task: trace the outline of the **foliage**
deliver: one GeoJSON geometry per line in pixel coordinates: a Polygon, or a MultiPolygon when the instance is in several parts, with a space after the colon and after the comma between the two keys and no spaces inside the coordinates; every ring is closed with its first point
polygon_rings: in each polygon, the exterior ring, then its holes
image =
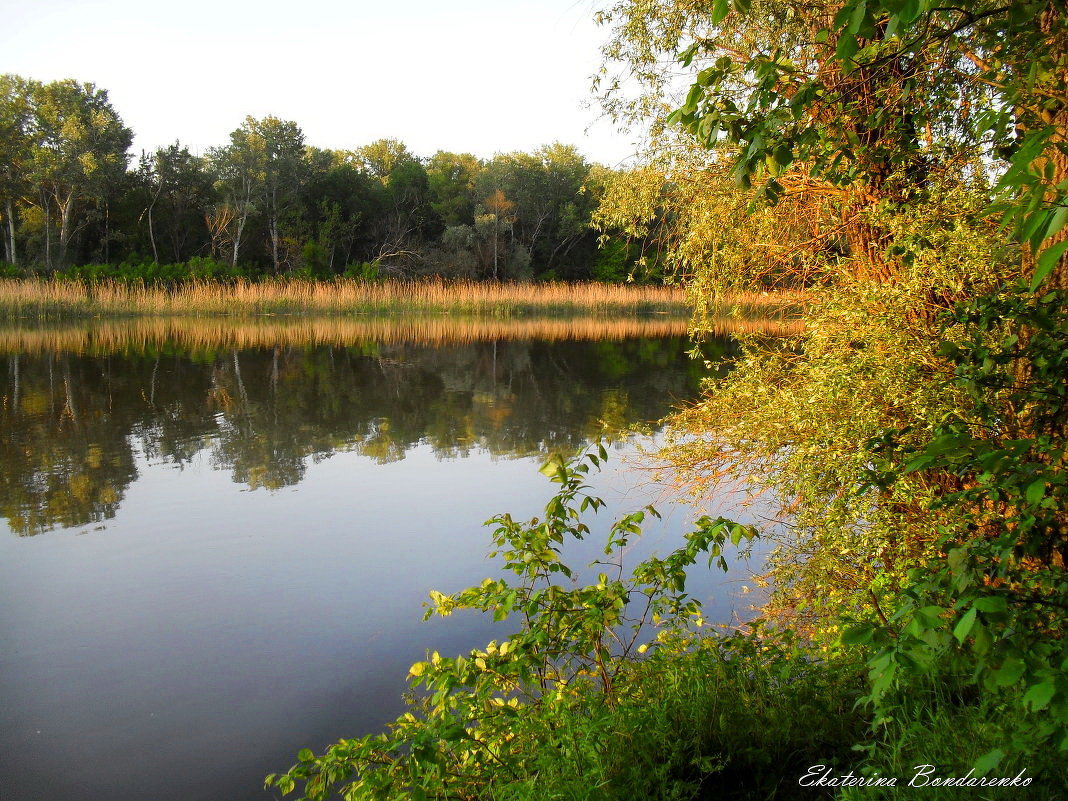
{"type": "MultiPolygon", "coordinates": [[[[543,781],[547,746],[563,749],[567,757],[554,756],[549,762],[570,767],[601,765],[605,755],[622,756],[608,737],[604,752],[589,735],[605,726],[623,705],[633,714],[636,696],[648,696],[645,668],[634,667],[634,658],[649,649],[650,624],[662,625],[652,647],[678,651],[684,649],[693,624],[701,625],[699,602],[685,594],[686,570],[705,556],[725,567],[722,551],[728,541],[736,545],[755,536],[752,529],[721,519],[702,518],[683,546],[664,558],[649,557],[624,578],[623,556],[647,514],[657,515],[651,506],[618,519],[609,529],[603,557],[590,567],[603,569],[594,584],[578,584],[578,573],[562,559],[568,543],[591,533],[580,513],[601,508],[604,502],[588,494],[587,474],[608,456],[603,447],[569,462],[554,457],[541,468],[560,488],[545,508],[545,516],[523,523],[506,514],[493,518],[495,552],[519,582],[488,578],[479,585],[452,595],[432,592],[427,617],[471,609],[490,614],[497,620],[520,616],[522,625],[517,634],[455,659],[434,654],[411,667],[413,695],[410,711],[391,725],[388,733],[338,742],[318,757],[305,748],[289,773],[269,776],[266,783],[288,793],[302,781],[304,799],[323,799],[336,789],[349,798],[428,797],[528,794],[543,781]]],[[[580,769],[557,780],[596,785],[620,780],[613,769],[593,778],[580,769]]],[[[667,763],[647,774],[646,782],[662,780],[667,763]]],[[[750,657],[759,661],[759,650],[750,649],[750,657]]]]}
{"type": "Polygon", "coordinates": [[[148,261],[133,261],[116,264],[91,264],[74,266],[55,272],[55,278],[62,280],[75,279],[90,282],[102,282],[113,281],[125,283],[144,283],[234,279],[245,277],[244,271],[229,264],[205,257],[195,257],[184,263],[164,264],[148,261]]]}
{"type": "Polygon", "coordinates": [[[385,139],[344,151],[308,147],[298,123],[272,116],[246,117],[223,144],[198,157],[178,142],[141,155],[131,170],[126,168],[131,135],[109,103],[105,91],[72,81],[44,83],[4,74],[0,86],[0,259],[29,269],[62,270],[73,264],[139,262],[143,253],[160,263],[179,263],[205,255],[245,273],[333,278],[355,263],[377,263],[385,274],[405,279],[428,274],[459,278],[525,279],[552,270],[564,280],[590,279],[596,255],[596,234],[588,227],[605,168],[593,168],[574,147],[555,143],[528,153],[499,154],[488,161],[467,153],[438,152],[427,159],[412,153],[402,141],[385,139]],[[500,192],[505,202],[495,209],[486,201],[500,192]]]}
{"type": "Polygon", "coordinates": [[[1034,717],[988,693],[978,697],[956,675],[936,672],[912,679],[905,691],[896,694],[893,718],[883,718],[877,727],[853,747],[863,760],[857,773],[869,776],[902,777],[894,788],[865,787],[843,788],[837,796],[844,801],[898,801],[921,796],[936,801],[961,801],[982,796],[980,787],[935,786],[920,778],[915,789],[904,789],[910,779],[925,770],[935,777],[970,777],[1014,777],[1021,774],[1030,780],[1027,786],[1008,791],[1013,799],[1041,801],[1057,798],[1068,781],[1063,755],[1052,747],[1026,753],[1005,753],[997,764],[988,755],[1004,746],[1007,739],[1030,736],[1034,717]]]}
{"type": "MultiPolygon", "coordinates": [[[[625,516],[611,525],[596,584],[581,585],[563,558],[570,540],[590,535],[580,513],[601,507],[583,482],[604,451],[566,463],[554,458],[541,469],[560,485],[541,518],[524,523],[502,514],[493,519],[495,552],[520,582],[491,578],[451,596],[432,591],[428,617],[472,609],[501,619],[522,618],[521,629],[506,639],[452,659],[433,652],[410,668],[409,709],[382,734],[342,740],[318,754],[303,748],[289,772],[267,776],[267,785],[306,799],[345,798],[630,799],[637,795],[658,799],[791,797],[799,779],[819,764],[842,775],[910,777],[918,764],[935,762],[944,775],[958,775],[1006,730],[1026,732],[1029,721],[1012,709],[967,701],[944,682],[915,685],[903,699],[906,720],[885,721],[873,733],[858,701],[864,689],[863,670],[849,649],[832,655],[818,655],[798,635],[756,621],[744,632],[716,634],[700,629],[699,606],[684,594],[687,570],[705,557],[722,564],[726,540],[740,544],[755,532],[723,520],[702,519],[681,548],[664,559],[650,558],[623,580],[622,553],[639,533],[645,510],[625,516]],[[647,622],[660,623],[656,637],[647,622]]],[[[1045,799],[1063,775],[1063,767],[1046,757],[1024,762],[1009,755],[999,772],[1024,770],[1036,780],[1019,798],[1045,799]]],[[[867,788],[840,793],[846,799],[900,797],[867,788]]],[[[933,799],[959,798],[954,792],[931,791],[933,799]]]]}
{"type": "MultiPolygon", "coordinates": [[[[771,566],[777,594],[770,611],[796,621],[825,649],[848,620],[847,641],[869,652],[872,699],[884,734],[896,725],[899,751],[922,712],[911,696],[925,680],[963,694],[963,709],[1002,710],[992,747],[976,766],[989,771],[1009,750],[1033,750],[1064,737],[1063,569],[1064,329],[1060,294],[1067,282],[1068,88],[1063,67],[1068,20],[1059,2],[974,3],[965,8],[927,2],[757,3],[727,0],[705,5],[667,0],[651,3],[619,2],[604,16],[616,33],[606,54],[629,65],[650,95],[629,106],[610,85],[608,109],[648,117],[671,155],[660,185],[669,191],[718,170],[721,202],[694,228],[658,196],[638,221],[665,219],[683,245],[708,256],[693,263],[698,298],[756,274],[722,232],[792,218],[810,228],[812,274],[821,281],[796,352],[751,341],[735,372],[675,421],[680,428],[667,460],[699,491],[728,478],[750,478],[779,496],[790,529],[771,566]],[[672,96],[670,73],[658,59],[672,50],[691,77],[687,96],[672,96]],[[679,170],[689,141],[707,149],[707,166],[679,170]],[[980,300],[943,324],[939,317],[968,297],[980,300]],[[720,189],[728,169],[741,187],[733,196],[720,189]],[[1008,290],[1023,276],[1026,290],[1008,290]]],[[[777,235],[772,223],[749,251],[758,263],[771,264],[780,245],[801,253],[788,225],[777,235]]]]}
{"type": "MultiPolygon", "coordinates": [[[[824,3],[800,13],[789,4],[751,9],[749,2],[717,2],[707,20],[716,34],[693,42],[678,57],[686,68],[702,63],[684,103],[666,121],[681,124],[701,143],[711,148],[722,135],[733,147],[734,176],[745,185],[758,176],[762,195],[773,202],[788,193],[834,190],[858,211],[883,201],[908,202],[920,192],[931,175],[961,168],[961,160],[1005,159],[997,208],[1012,225],[1013,234],[1038,254],[1047,246],[1056,246],[1034,270],[1035,285],[1053,273],[1055,286],[1063,286],[1068,274],[1060,232],[1068,218],[1064,181],[1068,173],[1068,87],[1061,60],[1068,37],[1068,18],[1059,4],[1041,0],[1003,4],[981,2],[963,10],[928,2],[904,3],[851,0],[843,4],[824,3]],[[795,35],[740,50],[733,47],[732,31],[767,19],[795,35]]],[[[882,281],[893,275],[893,263],[883,263],[885,233],[868,225],[845,224],[852,249],[882,281]]]]}
{"type": "Polygon", "coordinates": [[[6,74],[0,83],[0,156],[4,161],[0,196],[4,197],[5,250],[11,263],[19,262],[15,225],[18,206],[25,208],[24,218],[33,233],[41,237],[41,261],[48,270],[66,263],[72,239],[123,180],[132,135],[111,106],[107,92],[91,84],[68,79],[45,84],[6,74]]]}
{"type": "MultiPolygon", "coordinates": [[[[1063,379],[1068,366],[1068,315],[1063,291],[1033,295],[1020,286],[961,305],[950,322],[964,327],[968,337],[960,342],[945,341],[942,351],[956,367],[952,382],[973,398],[973,415],[950,414],[934,428],[930,441],[921,447],[902,446],[903,431],[886,432],[874,446],[884,455],[868,486],[888,488],[909,473],[950,474],[956,479],[954,489],[932,500],[934,508],[954,512],[938,530],[933,559],[910,570],[908,584],[886,625],[858,625],[846,632],[847,642],[874,644],[871,660],[872,696],[884,717],[890,717],[896,703],[894,691],[927,670],[959,674],[988,694],[1003,695],[1034,718],[1030,728],[1010,744],[1030,751],[1051,742],[1068,751],[1068,654],[1063,641],[1068,584],[1064,570],[1068,547],[1065,531],[1068,490],[1065,432],[1068,425],[1068,390],[1063,379]]],[[[996,763],[1000,749],[988,761],[996,763]]]]}
{"type": "Polygon", "coordinates": [[[380,265],[376,262],[358,262],[347,265],[343,273],[344,277],[356,279],[362,281],[376,281],[380,279],[380,265]]]}
{"type": "Polygon", "coordinates": [[[843,271],[843,245],[829,221],[840,213],[831,203],[789,198],[774,206],[758,202],[753,191],[738,188],[724,163],[692,148],[677,147],[650,155],[652,163],[610,176],[591,222],[602,232],[602,247],[607,245],[616,230],[628,236],[633,251],[630,272],[640,275],[665,271],[687,286],[695,312],[695,326],[709,323],[725,294],[754,290],[779,291],[818,286],[843,271]],[[826,224],[827,234],[814,233],[826,224]]]}
{"type": "Polygon", "coordinates": [[[864,444],[888,428],[910,427],[904,438],[918,447],[946,414],[970,407],[967,394],[943,386],[950,368],[931,354],[931,310],[964,293],[990,291],[1011,266],[996,231],[977,214],[964,214],[966,192],[953,188],[882,223],[894,233],[902,268],[894,284],[874,284],[838,276],[836,287],[809,296],[803,333],[795,343],[778,344],[752,337],[728,377],[708,382],[703,400],[675,416],[665,460],[679,484],[702,496],[720,482],[740,480],[778,500],[788,523],[769,566],[776,589],[772,607],[807,631],[821,630],[832,639],[842,609],[876,616],[873,598],[880,604],[899,586],[906,567],[930,549],[926,500],[941,488],[925,476],[909,475],[884,496],[858,495],[850,490],[860,484],[872,456],[864,444]],[[942,213],[948,208],[959,216],[955,219],[942,213]]]}

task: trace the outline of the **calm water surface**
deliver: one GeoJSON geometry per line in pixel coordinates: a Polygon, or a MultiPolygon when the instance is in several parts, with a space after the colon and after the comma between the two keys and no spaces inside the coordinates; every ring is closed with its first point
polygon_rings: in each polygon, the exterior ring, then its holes
{"type": "MultiPolygon", "coordinates": [[[[504,627],[470,615],[423,623],[421,605],[429,588],[452,592],[495,572],[482,522],[502,510],[527,517],[538,513],[552,487],[535,469],[549,452],[579,449],[607,426],[618,454],[595,484],[614,512],[631,510],[660,496],[627,461],[641,442],[617,434],[631,424],[656,420],[696,392],[703,368],[685,355],[684,336],[639,337],[611,331],[612,339],[484,331],[477,336],[300,337],[294,334],[117,333],[108,329],[0,333],[0,361],[6,363],[0,419],[0,797],[6,801],[238,801],[271,798],[261,788],[264,774],[290,766],[297,749],[375,730],[400,711],[405,672],[427,649],[459,653],[506,634],[504,627]]],[[[736,595],[744,570],[730,580],[702,574],[694,589],[720,621],[747,607],[736,595]]],[[[643,541],[644,552],[672,549],[693,515],[677,507],[643,541]]],[[[581,545],[574,556],[594,558],[594,546],[581,545]]],[[[713,360],[731,346],[721,341],[710,348],[713,360]]]]}

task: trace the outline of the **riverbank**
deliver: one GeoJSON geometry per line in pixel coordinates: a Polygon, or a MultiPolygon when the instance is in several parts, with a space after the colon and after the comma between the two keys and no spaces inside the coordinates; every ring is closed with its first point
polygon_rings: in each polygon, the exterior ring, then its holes
{"type": "Polygon", "coordinates": [[[685,592],[687,571],[703,572],[707,554],[726,571],[735,560],[732,550],[761,536],[755,528],[723,519],[700,518],[676,551],[623,567],[651,507],[619,519],[611,528],[599,566],[616,567],[589,584],[556,578],[580,575],[578,564],[567,565],[568,539],[592,533],[581,522],[584,510],[603,506],[586,483],[608,456],[603,446],[569,462],[554,456],[540,470],[560,486],[540,517],[524,523],[505,513],[491,519],[494,553],[504,555],[509,581],[492,578],[451,595],[431,591],[427,617],[475,611],[519,624],[507,638],[455,657],[433,652],[409,669],[408,709],[381,733],[343,739],[318,754],[305,747],[287,772],[267,776],[266,785],[306,801],[326,801],[337,793],[354,798],[588,799],[626,801],[633,798],[670,799],[893,801],[922,797],[936,801],[965,801],[988,787],[1011,789],[1012,799],[1053,801],[1066,780],[1063,761],[1054,749],[1001,751],[1005,738],[1026,734],[1035,723],[1030,713],[997,697],[971,693],[966,675],[937,669],[891,692],[895,716],[881,716],[869,701],[869,666],[863,649],[845,643],[831,651],[791,630],[757,618],[744,625],[708,625],[699,604],[685,592]]]}
{"type": "MultiPolygon", "coordinates": [[[[389,280],[372,282],[342,278],[326,281],[283,279],[218,281],[201,279],[174,284],[111,281],[86,281],[30,278],[0,280],[0,319],[32,318],[47,319],[78,317],[125,316],[316,314],[416,315],[421,314],[450,314],[489,317],[507,317],[533,315],[588,315],[649,314],[689,316],[690,308],[686,290],[677,286],[641,286],[588,282],[510,283],[428,280],[421,281],[389,280]]],[[[743,316],[782,314],[804,302],[801,294],[775,294],[751,292],[724,300],[723,306],[737,309],[743,316]]]]}

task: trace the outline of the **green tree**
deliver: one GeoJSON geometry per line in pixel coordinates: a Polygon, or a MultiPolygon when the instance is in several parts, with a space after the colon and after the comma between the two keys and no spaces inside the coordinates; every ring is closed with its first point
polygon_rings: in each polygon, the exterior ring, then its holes
{"type": "Polygon", "coordinates": [[[7,74],[0,76],[0,166],[0,198],[3,202],[4,232],[3,236],[7,261],[13,265],[18,263],[16,240],[16,209],[19,200],[26,191],[27,166],[32,154],[32,100],[33,84],[16,75],[7,74]]]}
{"type": "MultiPolygon", "coordinates": [[[[789,197],[825,195],[837,200],[842,251],[823,255],[835,285],[816,298],[799,356],[753,347],[729,380],[681,422],[715,436],[678,444],[673,459],[699,481],[739,472],[790,499],[794,538],[775,562],[778,612],[832,641],[845,619],[853,619],[844,641],[867,648],[878,725],[909,714],[909,697],[935,681],[1016,713],[1028,731],[1002,732],[1004,744],[976,762],[977,771],[990,770],[1009,750],[1068,744],[1063,640],[1065,435],[1063,373],[1068,156],[1068,74],[1064,69],[1068,23],[1062,3],[974,3],[965,8],[934,4],[854,1],[817,5],[727,2],[696,8],[674,3],[617,5],[621,54],[653,70],[648,54],[670,41],[694,79],[690,91],[660,124],[679,123],[691,140],[715,151],[742,185],[754,184],[748,209],[781,214],[789,197]],[[992,193],[983,181],[992,173],[999,181],[992,193]]],[[[819,238],[832,220],[810,217],[819,238]]]]}
{"type": "Polygon", "coordinates": [[[356,258],[370,259],[374,256],[368,252],[369,227],[385,206],[385,188],[375,179],[358,169],[344,153],[309,148],[307,157],[310,173],[305,189],[305,217],[312,221],[317,243],[327,254],[327,268],[334,274],[356,258]]]}
{"type": "Polygon", "coordinates": [[[32,88],[33,112],[33,142],[30,153],[30,179],[36,191],[36,203],[44,214],[45,264],[49,269],[66,263],[70,242],[77,227],[79,207],[91,200],[101,200],[109,186],[124,175],[132,136],[110,104],[107,92],[89,83],[65,80],[44,84],[34,84],[32,88]],[[59,219],[57,256],[52,255],[51,236],[53,211],[59,219]]]}
{"type": "Polygon", "coordinates": [[[202,209],[206,207],[212,198],[211,176],[207,173],[203,161],[190,153],[188,149],[177,143],[156,150],[151,154],[142,154],[136,175],[143,197],[143,208],[139,215],[146,225],[154,261],[160,262],[160,233],[170,247],[171,257],[177,262],[191,255],[190,239],[200,233],[199,240],[204,240],[202,209]]]}
{"type": "Polygon", "coordinates": [[[242,237],[250,215],[255,211],[261,212],[264,218],[272,267],[275,274],[280,272],[281,219],[296,202],[303,177],[304,137],[296,123],[269,116],[259,120],[249,116],[240,127],[231,133],[229,146],[216,150],[213,155],[224,189],[236,211],[237,226],[233,241],[233,265],[236,266],[242,237]]]}
{"type": "Polygon", "coordinates": [[[476,205],[475,183],[483,163],[476,157],[470,154],[458,154],[439,150],[429,160],[426,167],[432,207],[444,226],[473,225],[476,205]]]}
{"type": "Polygon", "coordinates": [[[402,141],[394,139],[384,138],[357,148],[351,152],[350,158],[356,167],[384,184],[388,184],[389,178],[394,171],[402,165],[419,161],[402,141]]]}
{"type": "Polygon", "coordinates": [[[441,233],[440,221],[432,208],[428,174],[421,161],[410,152],[404,143],[391,139],[382,139],[354,150],[350,157],[357,168],[380,183],[385,192],[378,194],[379,207],[368,220],[374,242],[369,257],[375,261],[390,261],[396,269],[403,269],[405,265],[410,266],[419,260],[421,247],[429,239],[441,233]]]}
{"type": "Polygon", "coordinates": [[[591,167],[574,147],[556,143],[541,148],[533,154],[520,153],[500,154],[486,164],[476,180],[476,191],[483,198],[493,197],[498,190],[515,205],[511,233],[514,240],[528,252],[536,269],[544,271],[560,267],[562,261],[583,237],[593,238],[588,225],[596,200],[584,193],[584,183],[591,167]]]}

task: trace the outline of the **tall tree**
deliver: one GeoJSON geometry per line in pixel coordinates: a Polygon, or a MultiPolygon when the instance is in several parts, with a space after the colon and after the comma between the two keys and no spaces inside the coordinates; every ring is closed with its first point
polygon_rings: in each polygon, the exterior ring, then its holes
{"type": "Polygon", "coordinates": [[[384,138],[360,147],[351,152],[350,157],[355,167],[386,184],[393,171],[403,164],[418,161],[403,142],[395,139],[384,138]]]}
{"type": "Polygon", "coordinates": [[[498,280],[500,274],[499,270],[500,248],[499,242],[502,220],[508,223],[510,228],[513,221],[511,214],[517,204],[506,198],[502,190],[496,189],[493,194],[484,200],[484,206],[488,216],[492,221],[492,261],[493,269],[492,276],[494,280],[498,280]]]}
{"type": "Polygon", "coordinates": [[[137,180],[143,194],[143,208],[139,217],[146,223],[154,261],[160,262],[161,238],[169,247],[170,257],[179,262],[190,255],[189,240],[204,234],[203,209],[210,203],[212,194],[212,181],[203,160],[191,154],[188,148],[176,143],[157,149],[151,154],[142,154],[137,171],[137,180]]]}
{"type": "Polygon", "coordinates": [[[16,239],[16,208],[18,200],[26,190],[26,179],[27,165],[32,155],[32,100],[33,84],[17,75],[5,74],[0,77],[0,199],[3,203],[2,211],[4,224],[3,237],[7,261],[13,265],[18,263],[16,239]]]}
{"type": "Polygon", "coordinates": [[[475,182],[482,167],[481,160],[469,153],[459,154],[439,150],[429,160],[426,167],[432,207],[445,226],[469,225],[473,224],[476,203],[475,182]]]}
{"type": "Polygon", "coordinates": [[[540,148],[534,154],[521,153],[499,154],[486,164],[475,183],[480,197],[493,197],[497,190],[515,204],[513,233],[515,238],[530,254],[535,265],[543,270],[553,269],[579,238],[588,233],[588,225],[594,202],[592,198],[583,198],[583,185],[591,167],[574,147],[557,143],[540,148]]]}
{"type": "Polygon", "coordinates": [[[250,215],[257,210],[264,214],[273,269],[276,274],[280,271],[280,221],[285,211],[296,203],[304,173],[304,136],[296,123],[269,116],[259,120],[249,116],[240,127],[231,133],[229,146],[213,151],[212,157],[220,176],[223,189],[235,209],[236,229],[233,239],[232,263],[236,266],[242,238],[250,215]]]}
{"type": "Polygon", "coordinates": [[[45,219],[45,263],[50,269],[66,262],[70,242],[76,226],[76,213],[80,204],[91,199],[101,199],[109,184],[118,180],[125,172],[132,136],[110,104],[107,93],[90,83],[64,80],[45,84],[35,84],[32,89],[34,134],[31,149],[30,175],[45,219]],[[54,259],[51,250],[51,223],[53,209],[59,218],[58,255],[54,259]]]}

